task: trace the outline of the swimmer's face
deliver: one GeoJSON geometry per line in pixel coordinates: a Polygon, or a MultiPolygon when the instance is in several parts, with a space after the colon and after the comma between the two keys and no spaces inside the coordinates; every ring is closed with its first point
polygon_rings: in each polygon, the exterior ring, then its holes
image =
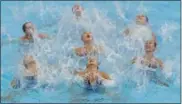
{"type": "Polygon", "coordinates": [[[27,23],[25,26],[25,33],[28,35],[32,35],[34,31],[34,27],[32,23],[27,23]]]}
{"type": "Polygon", "coordinates": [[[81,6],[79,5],[74,5],[74,7],[72,9],[73,13],[77,16],[81,16],[81,14],[83,10],[81,6]]]}
{"type": "Polygon", "coordinates": [[[32,64],[36,64],[35,59],[34,61],[33,56],[25,56],[23,62],[25,67],[26,67],[32,64]]]}
{"type": "Polygon", "coordinates": [[[155,44],[155,40],[148,40],[147,42],[146,40],[145,47],[145,51],[148,52],[154,52],[156,48],[155,44]]]}
{"type": "Polygon", "coordinates": [[[85,32],[82,37],[82,41],[85,43],[92,42],[93,38],[92,34],[89,32],[85,32]]]}
{"type": "Polygon", "coordinates": [[[89,59],[88,61],[88,65],[96,65],[97,67],[98,63],[96,59],[89,59]]]}
{"type": "Polygon", "coordinates": [[[142,15],[137,15],[136,18],[136,23],[143,24],[143,25],[147,24],[147,21],[146,16],[142,15]]]}
{"type": "Polygon", "coordinates": [[[82,11],[82,7],[80,5],[76,5],[73,7],[75,10],[76,11],[82,11]]]}

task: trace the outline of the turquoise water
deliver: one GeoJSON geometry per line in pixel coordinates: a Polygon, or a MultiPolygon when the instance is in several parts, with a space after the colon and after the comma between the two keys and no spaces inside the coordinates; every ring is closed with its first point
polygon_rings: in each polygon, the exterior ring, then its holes
{"type": "Polygon", "coordinates": [[[148,1],[144,2],[134,1],[135,2],[127,1],[120,1],[116,2],[106,1],[100,1],[94,2],[90,1],[86,2],[81,1],[79,2],[85,9],[86,22],[81,21],[77,23],[73,18],[71,8],[77,2],[69,1],[2,1],[1,4],[1,97],[5,96],[10,93],[12,94],[12,98],[8,99],[2,99],[2,102],[67,102],[65,103],[74,102],[111,102],[134,103],[168,103],[180,103],[180,1],[148,1]],[[136,14],[143,12],[148,16],[150,25],[153,31],[157,35],[158,44],[155,56],[163,60],[167,68],[164,72],[164,76],[171,80],[170,83],[170,87],[164,87],[153,83],[147,82],[137,87],[135,83],[142,81],[140,78],[147,79],[144,75],[139,76],[140,73],[133,73],[132,67],[128,63],[135,54],[130,51],[123,51],[128,49],[124,43],[123,37],[119,33],[125,26],[133,21],[136,15],[136,14]],[[110,73],[113,77],[116,83],[115,87],[104,88],[97,91],[85,91],[78,83],[74,81],[68,70],[72,70],[79,67],[84,68],[85,64],[85,59],[81,59],[78,57],[72,55],[71,47],[77,46],[81,46],[80,36],[83,30],[83,26],[85,30],[92,31],[96,43],[101,44],[105,44],[106,54],[100,57],[100,70],[110,73]],[[32,49],[31,53],[35,56],[40,65],[41,70],[44,74],[41,76],[40,83],[48,83],[51,87],[46,89],[38,88],[26,91],[22,90],[13,90],[9,84],[15,74],[21,67],[21,61],[23,57],[22,51],[25,46],[18,44],[3,44],[4,41],[7,41],[12,38],[18,38],[23,35],[22,29],[22,24],[27,21],[32,21],[36,26],[39,32],[48,34],[53,37],[51,40],[46,40],[38,41],[32,49]]]}

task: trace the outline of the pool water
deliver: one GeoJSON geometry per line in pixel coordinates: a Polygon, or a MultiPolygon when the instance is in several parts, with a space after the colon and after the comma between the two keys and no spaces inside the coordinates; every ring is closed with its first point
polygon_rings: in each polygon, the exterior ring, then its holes
{"type": "MultiPolygon", "coordinates": [[[[36,103],[56,103],[60,102],[65,103],[77,102],[84,103],[82,102],[95,103],[101,102],[110,103],[114,102],[129,103],[180,103],[180,1],[100,1],[22,1],[2,1],[1,4],[1,102],[12,102],[25,103],[29,102],[36,103]],[[149,81],[147,75],[137,71],[137,69],[130,64],[131,59],[135,56],[136,52],[131,49],[132,47],[128,47],[128,41],[123,38],[121,31],[134,20],[136,15],[142,13],[148,16],[150,25],[157,38],[157,49],[155,53],[155,56],[162,60],[165,66],[164,70],[159,72],[159,76],[163,76],[165,80],[169,83],[169,87],[162,86],[149,81]],[[98,44],[102,44],[105,48],[105,54],[100,56],[99,57],[100,67],[99,65],[99,70],[109,73],[116,83],[111,87],[106,87],[95,90],[86,90],[78,80],[74,78],[70,71],[79,68],[85,68],[86,63],[86,59],[74,55],[72,51],[72,47],[77,47],[82,45],[80,38],[83,31],[92,31],[94,37],[94,41],[98,44]],[[47,83],[48,87],[39,87],[27,90],[19,89],[12,89],[10,83],[13,78],[19,71],[22,67],[22,63],[23,55],[28,52],[34,56],[39,64],[41,73],[39,81],[39,85],[47,83]],[[39,32],[48,34],[52,39],[38,40],[33,45],[24,45],[17,43],[7,43],[11,39],[18,38],[23,35],[22,28],[22,24],[28,21],[33,22],[39,32]],[[74,20],[71,8],[76,3],[80,3],[84,8],[84,19],[79,21],[74,20]]],[[[142,55],[142,52],[137,54],[142,55]]]]}

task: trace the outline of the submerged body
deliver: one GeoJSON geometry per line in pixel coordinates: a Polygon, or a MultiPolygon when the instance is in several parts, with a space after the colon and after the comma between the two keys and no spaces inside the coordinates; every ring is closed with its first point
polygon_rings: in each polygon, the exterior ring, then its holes
{"type": "Polygon", "coordinates": [[[106,80],[111,80],[111,79],[107,73],[99,71],[98,68],[98,64],[96,60],[94,59],[89,59],[88,62],[87,67],[84,71],[76,72],[74,73],[77,75],[81,76],[83,78],[85,87],[88,89],[92,89],[99,86],[103,85],[103,81],[106,80]]]}
{"type": "Polygon", "coordinates": [[[153,52],[155,51],[157,44],[155,40],[148,40],[145,44],[145,55],[142,57],[138,57],[138,56],[133,59],[132,61],[133,65],[135,62],[136,67],[142,69],[143,69],[143,70],[147,75],[149,78],[149,80],[151,80],[158,84],[163,85],[168,87],[169,85],[166,83],[162,81],[158,78],[156,69],[160,69],[163,70],[163,62],[159,59],[155,57],[154,58],[153,52]]]}
{"type": "Polygon", "coordinates": [[[23,61],[25,69],[24,69],[22,74],[23,78],[21,82],[20,78],[19,80],[20,76],[17,76],[18,78],[15,77],[12,81],[11,84],[12,87],[16,89],[19,88],[25,88],[25,89],[29,88],[33,88],[37,83],[37,74],[38,70],[37,69],[37,65],[34,59],[33,60],[33,56],[25,56],[24,59],[24,61],[23,61]]]}

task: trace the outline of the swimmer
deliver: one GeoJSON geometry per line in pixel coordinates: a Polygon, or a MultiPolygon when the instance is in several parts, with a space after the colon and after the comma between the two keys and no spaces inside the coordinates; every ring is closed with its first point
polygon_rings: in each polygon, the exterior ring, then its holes
{"type": "Polygon", "coordinates": [[[81,18],[84,10],[84,8],[77,4],[73,6],[72,10],[73,14],[76,16],[76,20],[77,19],[81,18]]]}
{"type": "Polygon", "coordinates": [[[96,59],[92,58],[89,58],[88,61],[86,68],[84,71],[78,71],[80,72],[75,71],[74,75],[75,74],[80,76],[84,79],[85,85],[90,86],[94,85],[94,84],[98,85],[102,85],[102,82],[105,80],[111,80],[110,76],[106,73],[104,72],[99,71],[98,67],[98,63],[96,59]]]}
{"type": "MultiPolygon", "coordinates": [[[[152,40],[148,40],[145,44],[145,55],[142,57],[136,57],[132,60],[132,64],[137,63],[142,65],[143,66],[148,66],[146,67],[153,69],[151,70],[155,72],[155,69],[159,68],[159,69],[163,70],[163,63],[160,59],[156,58],[153,54],[157,46],[157,44],[155,40],[153,38],[152,40]]],[[[159,80],[156,81],[160,84],[168,87],[169,85],[159,80]]]]}
{"type": "Polygon", "coordinates": [[[84,46],[83,47],[75,48],[74,50],[78,56],[84,56],[95,53],[99,53],[103,51],[103,48],[101,46],[97,46],[93,44],[93,37],[91,32],[84,32],[82,36],[81,37],[82,42],[83,40],[84,46]]]}
{"type": "MultiPolygon", "coordinates": [[[[35,26],[34,28],[33,23],[29,22],[27,22],[23,24],[22,29],[25,34],[22,38],[21,36],[21,40],[32,40],[33,38],[33,37],[35,30],[35,26]]],[[[38,34],[38,37],[42,39],[49,37],[48,36],[44,34],[38,34]]]]}
{"type": "MultiPolygon", "coordinates": [[[[25,34],[24,36],[23,36],[19,39],[12,39],[9,41],[7,42],[10,43],[15,43],[23,41],[33,41],[33,38],[35,34],[35,28],[32,22],[25,22],[22,27],[22,29],[25,34]]],[[[44,34],[38,34],[37,37],[41,39],[49,38],[48,37],[48,35],[44,34]]]]}
{"type": "MultiPolygon", "coordinates": [[[[25,69],[24,71],[23,69],[23,82],[25,83],[21,83],[19,78],[14,78],[11,82],[11,87],[15,89],[22,88],[26,89],[31,88],[33,88],[37,83],[37,65],[35,61],[32,56],[25,56],[23,62],[25,69]]],[[[13,100],[15,96],[24,94],[26,90],[15,90],[8,92],[9,93],[5,96],[1,96],[1,100],[2,99],[6,101],[11,101],[13,100]]]]}
{"type": "MultiPolygon", "coordinates": [[[[36,61],[34,60],[33,56],[25,56],[23,62],[24,67],[25,69],[23,71],[23,81],[25,82],[25,86],[23,87],[27,88],[31,88],[37,84],[37,71],[38,73],[36,61]]],[[[11,83],[11,86],[16,89],[16,88],[20,88],[22,84],[21,83],[19,79],[14,78],[11,83]]]]}
{"type": "Polygon", "coordinates": [[[149,39],[154,38],[156,41],[156,38],[154,34],[150,28],[149,29],[148,23],[149,25],[149,21],[148,17],[142,14],[138,15],[136,17],[135,23],[137,24],[133,27],[131,26],[124,30],[124,35],[127,36],[132,36],[130,35],[136,36],[134,35],[138,36],[136,38],[140,37],[143,38],[145,39],[143,40],[151,40],[149,39]]]}

